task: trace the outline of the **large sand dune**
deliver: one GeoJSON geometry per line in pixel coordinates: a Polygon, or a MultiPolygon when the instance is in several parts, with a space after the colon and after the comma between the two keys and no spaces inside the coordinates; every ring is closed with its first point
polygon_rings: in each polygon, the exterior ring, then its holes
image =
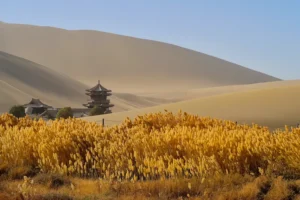
{"type": "Polygon", "coordinates": [[[285,81],[274,83],[266,83],[262,84],[256,88],[249,89],[242,92],[240,91],[214,96],[204,97],[197,99],[175,103],[132,111],[109,114],[110,115],[82,118],[89,121],[101,122],[102,118],[104,118],[107,125],[117,124],[124,120],[127,116],[133,118],[138,115],[141,115],[145,113],[164,111],[164,109],[175,112],[181,110],[186,112],[203,116],[209,116],[217,118],[226,119],[237,121],[240,123],[249,123],[247,124],[256,123],[262,125],[269,126],[271,129],[284,127],[284,125],[293,126],[300,122],[300,81],[285,81]]]}
{"type": "Polygon", "coordinates": [[[142,95],[145,97],[153,97],[167,99],[165,100],[171,99],[175,101],[182,101],[195,99],[205,97],[215,96],[217,95],[234,93],[241,92],[256,90],[265,89],[275,88],[279,88],[284,87],[282,88],[292,87],[299,84],[299,80],[290,80],[288,81],[277,81],[264,83],[260,83],[243,85],[235,85],[225,86],[206,88],[193,89],[168,91],[163,92],[145,93],[142,95]]]}
{"type": "Polygon", "coordinates": [[[248,84],[261,82],[276,81],[278,79],[208,55],[169,44],[96,31],[72,31],[48,27],[0,23],[0,50],[25,58],[63,73],[90,86],[94,84],[95,80],[99,79],[115,91],[132,93],[149,92],[162,92],[179,89],[184,90],[215,86],[248,84]]]}
{"type": "MultiPolygon", "coordinates": [[[[0,52],[0,112],[6,112],[12,105],[28,103],[32,98],[39,98],[45,103],[57,107],[67,106],[76,107],[82,107],[82,103],[86,102],[88,97],[84,93],[88,86],[76,81],[69,77],[46,67],[32,62],[28,60],[8,54],[4,52],[0,52]]],[[[142,97],[130,94],[116,93],[111,97],[112,103],[116,105],[113,108],[113,112],[122,111],[150,106],[158,105],[164,103],[168,103],[171,101],[149,97],[142,97]]]]}
{"type": "Polygon", "coordinates": [[[128,116],[133,117],[139,114],[167,109],[173,111],[183,110],[192,113],[249,123],[253,122],[273,127],[281,127],[285,124],[292,125],[298,122],[297,116],[300,95],[296,91],[300,89],[300,81],[282,81],[273,77],[211,56],[169,44],[123,36],[96,31],[72,31],[48,27],[0,23],[0,50],[31,60],[30,61],[2,52],[0,54],[0,91],[3,95],[0,100],[0,111],[7,110],[10,105],[29,101],[31,97],[39,98],[46,103],[56,106],[65,106],[80,107],[87,99],[83,90],[94,85],[98,79],[107,87],[115,92],[111,98],[112,102],[115,106],[112,112],[132,110],[131,111],[96,117],[85,118],[92,121],[101,121],[103,116],[109,125],[118,123],[128,116]],[[139,93],[139,96],[132,93],[139,93]],[[171,103],[175,101],[183,102],[171,103]]]}
{"type": "Polygon", "coordinates": [[[29,102],[33,98],[39,98],[46,103],[55,106],[80,106],[80,102],[84,100],[83,92],[86,86],[66,76],[56,72],[50,69],[27,60],[2,52],[0,52],[0,80],[1,88],[0,86],[1,100],[0,111],[3,112],[7,111],[11,105],[18,104],[23,104],[29,102]]]}

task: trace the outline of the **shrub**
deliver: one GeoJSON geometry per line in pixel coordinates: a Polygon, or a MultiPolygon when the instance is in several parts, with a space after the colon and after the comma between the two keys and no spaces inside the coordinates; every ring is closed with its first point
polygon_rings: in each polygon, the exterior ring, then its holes
{"type": "Polygon", "coordinates": [[[73,116],[73,112],[71,108],[72,107],[65,107],[61,109],[60,109],[56,116],[57,119],[62,118],[66,119],[70,117],[72,118],[73,116]]]}
{"type": "Polygon", "coordinates": [[[9,113],[13,115],[18,118],[24,117],[26,116],[25,112],[25,108],[24,107],[20,105],[18,105],[11,107],[11,109],[9,111],[9,113]]]}
{"type": "Polygon", "coordinates": [[[89,114],[90,116],[101,115],[105,113],[105,109],[98,106],[96,106],[91,109],[89,114]]]}
{"type": "Polygon", "coordinates": [[[70,185],[71,183],[71,182],[68,178],[63,176],[59,174],[49,174],[41,173],[39,174],[33,178],[34,182],[38,184],[45,185],[52,189],[57,189],[62,186],[65,185],[70,185]]]}

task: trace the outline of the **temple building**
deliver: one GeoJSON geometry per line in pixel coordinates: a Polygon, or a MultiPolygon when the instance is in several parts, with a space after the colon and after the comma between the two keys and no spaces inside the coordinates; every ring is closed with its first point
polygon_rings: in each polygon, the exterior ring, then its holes
{"type": "Polygon", "coordinates": [[[95,86],[91,88],[86,90],[86,96],[87,94],[90,98],[88,101],[88,103],[82,105],[88,108],[92,108],[96,106],[102,108],[103,110],[103,114],[111,113],[110,107],[112,107],[115,105],[111,104],[110,105],[110,100],[106,98],[109,96],[110,96],[112,91],[107,89],[100,84],[100,81],[97,82],[99,83],[95,86]]]}
{"type": "Polygon", "coordinates": [[[38,115],[44,112],[49,109],[54,108],[41,102],[40,99],[38,99],[32,98],[32,99],[28,104],[24,104],[23,106],[25,109],[25,113],[29,115],[35,114],[33,115],[38,115]]]}
{"type": "MultiPolygon", "coordinates": [[[[111,104],[109,99],[106,98],[111,95],[112,95],[112,91],[107,89],[100,84],[99,80],[97,85],[89,89],[87,89],[85,94],[89,96],[88,102],[82,105],[86,107],[87,108],[73,108],[72,107],[73,117],[77,118],[89,116],[91,109],[95,107],[99,107],[100,109],[100,113],[103,114],[111,113],[111,112],[110,108],[114,106],[115,105],[111,104]]],[[[22,105],[24,106],[26,115],[36,118],[50,119],[54,119],[61,108],[55,108],[44,103],[41,100],[36,98],[32,98],[30,102],[26,104],[22,105]]]]}

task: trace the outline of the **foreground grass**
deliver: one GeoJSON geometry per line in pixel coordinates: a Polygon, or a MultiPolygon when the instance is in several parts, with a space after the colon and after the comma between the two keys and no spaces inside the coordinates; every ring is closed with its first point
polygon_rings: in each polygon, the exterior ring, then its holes
{"type": "Polygon", "coordinates": [[[255,125],[241,125],[233,122],[195,116],[180,112],[176,115],[168,112],[139,116],[133,121],[128,119],[118,126],[110,127],[103,127],[97,124],[75,119],[57,120],[47,123],[43,121],[34,121],[28,118],[17,119],[10,115],[0,115],[0,199],[43,200],[59,200],[80,199],[85,200],[102,199],[106,200],[113,199],[218,199],[300,199],[300,128],[294,128],[271,132],[268,128],[255,125]]]}
{"type": "Polygon", "coordinates": [[[100,199],[107,200],[117,199],[126,200],[133,199],[138,200],[151,199],[200,199],[234,200],[243,199],[264,199],[268,200],[293,199],[300,199],[300,180],[286,180],[281,177],[270,177],[262,175],[257,177],[248,175],[243,176],[238,174],[230,175],[217,176],[206,179],[180,179],[130,182],[130,181],[119,182],[115,181],[110,182],[102,180],[65,177],[59,175],[39,174],[34,177],[23,180],[2,180],[0,183],[0,199],[5,199],[10,200],[14,199],[49,200],[96,200],[100,199]]]}

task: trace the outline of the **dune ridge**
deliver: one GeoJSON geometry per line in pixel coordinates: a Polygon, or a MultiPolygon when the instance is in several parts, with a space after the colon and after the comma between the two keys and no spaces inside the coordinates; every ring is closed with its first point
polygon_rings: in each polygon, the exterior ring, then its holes
{"type": "Polygon", "coordinates": [[[190,89],[182,91],[183,90],[171,91],[160,92],[152,93],[146,93],[142,94],[143,96],[148,97],[152,97],[168,99],[173,99],[177,101],[183,101],[200,98],[205,97],[209,97],[223,94],[227,94],[241,92],[258,90],[265,89],[275,88],[286,87],[291,87],[299,84],[299,80],[287,80],[285,81],[276,81],[264,83],[259,83],[243,85],[232,85],[228,86],[212,87],[208,88],[190,89]]]}
{"type": "Polygon", "coordinates": [[[115,92],[135,93],[164,91],[177,89],[184,90],[218,86],[247,84],[274,81],[278,81],[279,79],[212,56],[170,44],[97,31],[85,30],[77,30],[73,31],[49,27],[4,23],[0,25],[0,50],[4,51],[11,54],[25,58],[65,74],[79,81],[88,85],[94,84],[94,80],[100,79],[116,91],[115,92]]]}
{"type": "Polygon", "coordinates": [[[26,92],[27,96],[40,97],[44,102],[58,107],[64,105],[80,107],[88,99],[84,94],[84,90],[93,86],[99,78],[103,84],[114,92],[110,99],[114,105],[113,112],[120,112],[104,116],[83,118],[97,122],[104,117],[110,125],[124,120],[127,116],[132,117],[143,113],[159,111],[166,109],[173,111],[182,110],[194,114],[234,120],[241,122],[263,124],[274,128],[296,123],[296,112],[299,106],[297,90],[300,85],[298,81],[283,81],[275,77],[208,55],[174,45],[165,43],[97,31],[85,30],[66,30],[57,28],[15,24],[0,23],[0,52],[0,65],[1,69],[0,76],[1,84],[6,86],[0,89],[7,99],[1,100],[0,105],[5,105],[7,110],[7,103],[25,101],[25,95],[21,95],[20,91],[26,92]],[[285,114],[287,118],[282,117],[285,114]]]}

